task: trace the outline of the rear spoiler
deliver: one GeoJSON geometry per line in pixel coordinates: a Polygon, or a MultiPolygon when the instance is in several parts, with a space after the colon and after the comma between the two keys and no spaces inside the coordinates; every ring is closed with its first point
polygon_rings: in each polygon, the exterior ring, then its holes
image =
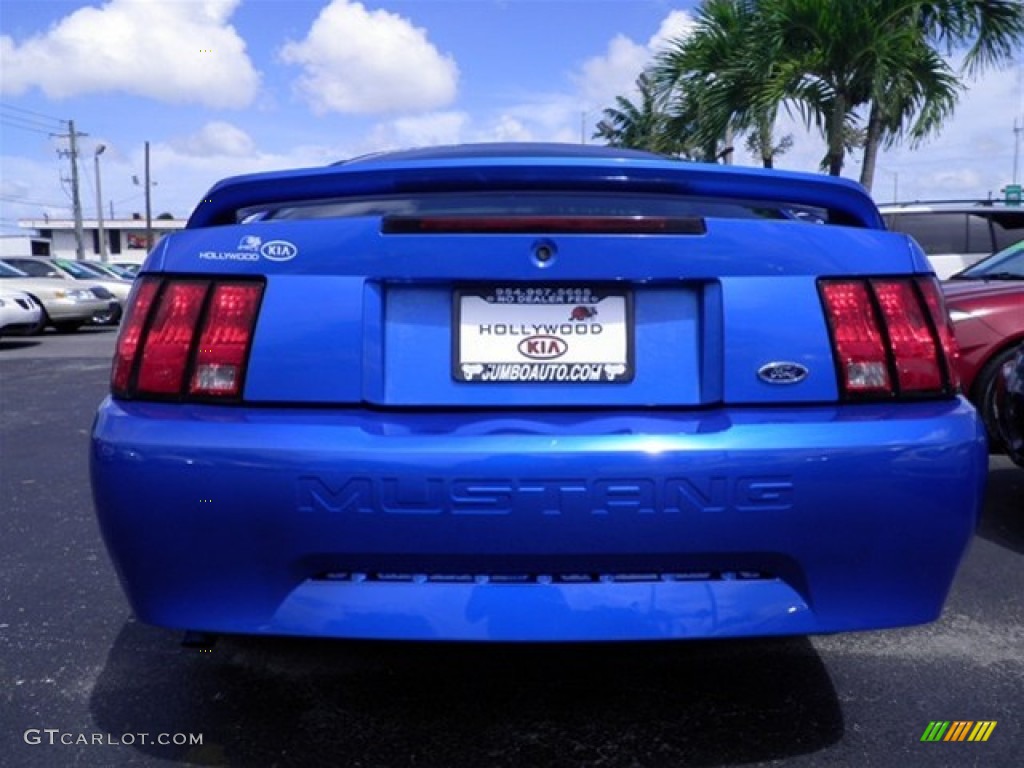
{"type": "Polygon", "coordinates": [[[369,166],[334,166],[247,175],[226,179],[215,184],[189,217],[187,229],[236,224],[239,211],[256,206],[295,204],[354,196],[493,190],[537,189],[554,191],[619,190],[623,192],[675,194],[713,198],[736,199],[827,209],[830,223],[884,231],[885,225],[873,200],[857,182],[826,176],[667,160],[623,160],[596,162],[592,159],[497,158],[467,161],[380,163],[369,166]]]}

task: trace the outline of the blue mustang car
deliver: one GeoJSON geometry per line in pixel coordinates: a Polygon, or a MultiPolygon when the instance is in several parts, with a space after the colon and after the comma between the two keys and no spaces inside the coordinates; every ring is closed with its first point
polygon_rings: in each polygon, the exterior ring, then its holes
{"type": "Polygon", "coordinates": [[[160,241],[138,277],[117,344],[110,395],[99,407],[91,442],[92,486],[101,530],[133,609],[145,623],[201,632],[423,640],[586,641],[701,638],[837,632],[929,622],[938,616],[978,517],[987,465],[984,433],[974,409],[958,394],[954,342],[938,287],[923,252],[905,235],[887,232],[872,200],[855,183],[818,176],[693,164],[625,150],[530,144],[465,146],[380,154],[321,168],[236,177],[214,185],[182,231],[160,241]]]}

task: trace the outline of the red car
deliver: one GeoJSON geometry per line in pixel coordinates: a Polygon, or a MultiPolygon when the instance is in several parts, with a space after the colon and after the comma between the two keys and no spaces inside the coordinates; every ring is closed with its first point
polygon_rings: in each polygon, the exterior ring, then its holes
{"type": "Polygon", "coordinates": [[[996,396],[1002,368],[1012,357],[1016,347],[1024,341],[1024,241],[1001,251],[957,274],[942,286],[961,352],[959,369],[965,394],[977,408],[985,421],[992,450],[1003,450],[997,426],[998,412],[996,396]]]}

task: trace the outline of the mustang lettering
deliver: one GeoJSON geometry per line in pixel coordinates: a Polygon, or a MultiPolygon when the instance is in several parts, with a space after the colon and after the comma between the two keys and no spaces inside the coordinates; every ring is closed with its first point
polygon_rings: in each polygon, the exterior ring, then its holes
{"type": "Polygon", "coordinates": [[[663,514],[772,511],[778,512],[792,508],[793,480],[784,476],[743,477],[665,478],[660,481],[633,478],[596,480],[547,478],[513,479],[447,479],[438,477],[351,477],[337,480],[306,476],[298,480],[298,511],[306,513],[383,513],[417,515],[427,514],[502,515],[517,511],[552,516],[579,514],[603,515],[615,513],[663,514]]]}

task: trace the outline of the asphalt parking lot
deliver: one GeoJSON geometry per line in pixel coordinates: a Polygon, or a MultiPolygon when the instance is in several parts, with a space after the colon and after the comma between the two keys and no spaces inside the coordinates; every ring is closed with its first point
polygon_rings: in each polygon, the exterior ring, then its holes
{"type": "Polygon", "coordinates": [[[510,646],[422,645],[225,638],[209,652],[182,649],[177,634],[135,623],[109,563],[93,517],[87,479],[88,434],[95,406],[105,393],[114,332],[87,328],[76,334],[0,340],[0,505],[4,522],[0,549],[0,764],[14,766],[174,765],[511,766],[1012,766],[1024,752],[1024,472],[1002,457],[990,460],[988,499],[981,524],[940,621],[928,626],[884,632],[775,640],[591,646],[510,646]],[[985,743],[921,743],[921,735],[934,720],[995,721],[997,726],[985,743]]]}

